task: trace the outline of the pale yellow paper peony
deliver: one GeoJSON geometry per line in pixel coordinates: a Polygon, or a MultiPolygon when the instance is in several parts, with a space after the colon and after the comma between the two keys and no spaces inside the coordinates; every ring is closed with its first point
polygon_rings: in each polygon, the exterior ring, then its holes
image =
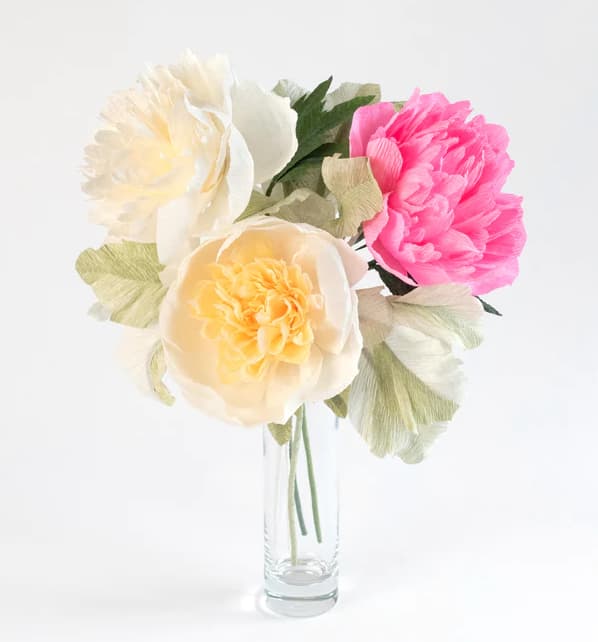
{"type": "Polygon", "coordinates": [[[228,421],[249,425],[271,422],[284,423],[303,402],[325,400],[343,391],[355,377],[362,345],[354,286],[367,271],[367,264],[344,242],[319,229],[306,224],[295,224],[271,217],[258,216],[236,224],[229,235],[204,243],[182,262],[177,279],[163,301],[160,317],[160,327],[169,373],[192,404],[207,413],[228,421]]]}
{"type": "Polygon", "coordinates": [[[94,143],[86,149],[86,192],[98,202],[91,219],[106,226],[111,240],[127,239],[144,242],[157,242],[160,262],[172,266],[198,245],[199,236],[226,229],[247,206],[253,186],[265,182],[286,165],[296,150],[296,112],[291,109],[289,100],[262,89],[252,82],[235,82],[227,58],[221,55],[202,62],[188,51],[178,64],[167,67],[159,66],[149,70],[135,88],[113,96],[103,115],[107,125],[97,133],[94,143]]]}

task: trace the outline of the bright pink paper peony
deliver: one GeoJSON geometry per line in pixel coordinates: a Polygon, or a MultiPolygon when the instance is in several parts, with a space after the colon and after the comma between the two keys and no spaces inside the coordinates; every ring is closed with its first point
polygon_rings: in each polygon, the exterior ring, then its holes
{"type": "Polygon", "coordinates": [[[362,107],[355,113],[350,134],[351,156],[369,156],[373,173],[384,194],[384,209],[363,225],[366,242],[376,260],[386,269],[408,283],[421,285],[455,282],[470,284],[473,294],[482,294],[513,282],[518,273],[518,259],[526,239],[522,218],[521,197],[501,191],[507,177],[514,164],[507,153],[508,135],[503,127],[486,123],[482,115],[466,121],[471,111],[469,102],[450,103],[441,93],[421,95],[417,90],[398,113],[392,103],[380,103],[362,107]]]}

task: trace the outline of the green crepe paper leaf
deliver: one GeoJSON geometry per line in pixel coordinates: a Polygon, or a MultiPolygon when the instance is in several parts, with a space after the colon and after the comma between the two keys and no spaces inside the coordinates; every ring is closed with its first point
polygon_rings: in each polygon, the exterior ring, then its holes
{"type": "Polygon", "coordinates": [[[485,312],[495,315],[500,316],[504,316],[499,311],[487,302],[477,295],[476,298],[479,300],[482,305],[485,312]]]}
{"type": "Polygon", "coordinates": [[[280,446],[284,445],[290,441],[292,429],[292,417],[287,420],[286,424],[269,423],[268,428],[273,437],[280,446]]]}
{"type": "Polygon", "coordinates": [[[111,311],[110,319],[115,322],[140,328],[150,326],[158,317],[160,304],[166,292],[166,287],[162,284],[159,275],[163,267],[159,262],[155,244],[136,243],[129,241],[104,245],[98,249],[88,249],[82,252],[76,261],[76,268],[82,279],[92,287],[101,304],[111,311]]]}
{"type": "Polygon", "coordinates": [[[299,188],[281,200],[277,201],[271,197],[266,197],[256,191],[253,194],[248,207],[238,220],[257,214],[268,216],[274,216],[292,223],[306,223],[324,229],[326,225],[333,225],[336,213],[335,204],[306,188],[299,188]],[[266,206],[260,210],[261,205],[266,206]]]}
{"type": "Polygon", "coordinates": [[[430,426],[434,429],[444,422],[450,420],[457,409],[456,402],[444,398],[437,394],[407,368],[402,363],[385,341],[369,349],[364,349],[360,358],[359,373],[352,384],[349,405],[349,418],[368,444],[372,453],[380,457],[387,455],[397,455],[409,463],[414,463],[409,456],[409,451],[413,449],[423,431],[424,434],[430,426]]]}
{"type": "Polygon", "coordinates": [[[329,229],[332,234],[338,237],[352,236],[357,232],[361,223],[374,217],[383,207],[383,198],[382,193],[372,173],[368,157],[363,157],[344,159],[333,157],[324,158],[322,166],[322,174],[325,184],[336,198],[339,206],[339,217],[329,229]]]}
{"type": "Polygon", "coordinates": [[[243,220],[261,212],[277,202],[274,198],[266,196],[260,192],[253,190],[247,206],[241,215],[239,215],[235,222],[243,220]]]}
{"type": "Polygon", "coordinates": [[[331,75],[330,77],[318,84],[311,92],[307,92],[301,96],[294,102],[293,107],[299,115],[303,115],[320,110],[323,105],[323,102],[332,82],[333,77],[331,75]]]}
{"type": "Polygon", "coordinates": [[[375,270],[379,275],[381,280],[391,293],[395,295],[405,295],[416,287],[407,283],[406,283],[393,274],[387,271],[374,260],[368,261],[368,268],[371,270],[375,270]]]}
{"type": "Polygon", "coordinates": [[[158,399],[167,405],[172,405],[175,399],[162,380],[166,372],[166,362],[162,343],[157,325],[153,325],[147,328],[124,327],[117,351],[117,360],[129,376],[138,389],[143,393],[158,399]]]}
{"type": "Polygon", "coordinates": [[[360,359],[359,372],[352,384],[349,402],[349,419],[377,456],[397,455],[408,464],[421,461],[430,445],[443,430],[456,411],[463,381],[460,362],[452,350],[459,345],[472,348],[480,339],[475,326],[482,312],[482,308],[466,287],[451,284],[418,288],[404,296],[382,296],[380,287],[358,292],[360,325],[364,334],[364,348],[360,359]],[[389,309],[392,325],[389,331],[389,309]]]}
{"type": "Polygon", "coordinates": [[[298,143],[298,147],[294,155],[287,165],[273,178],[266,193],[270,194],[275,184],[284,180],[286,174],[298,164],[313,153],[324,144],[334,142],[339,127],[351,120],[356,109],[363,105],[368,104],[374,100],[374,96],[358,96],[335,105],[327,111],[325,107],[326,95],[331,84],[332,76],[318,85],[312,92],[300,96],[292,106],[298,113],[296,132],[298,143]]]}
{"type": "Polygon", "coordinates": [[[161,341],[156,343],[149,359],[147,370],[152,389],[156,396],[166,405],[171,406],[175,403],[175,398],[164,383],[163,378],[167,371],[163,345],[161,341]]]}
{"type": "Polygon", "coordinates": [[[379,102],[381,99],[381,89],[379,84],[375,83],[368,83],[362,84],[350,82],[344,82],[337,88],[326,96],[324,106],[328,111],[337,105],[348,101],[356,97],[372,97],[372,102],[379,102]]]}
{"type": "Polygon", "coordinates": [[[294,106],[299,99],[308,93],[307,90],[301,87],[293,81],[288,79],[280,79],[272,91],[279,96],[289,98],[292,106],[294,106]]]}
{"type": "Polygon", "coordinates": [[[418,430],[417,435],[409,435],[409,439],[406,442],[401,451],[400,457],[403,462],[409,464],[414,464],[421,463],[426,456],[430,448],[439,436],[446,431],[447,427],[446,423],[435,423],[425,426],[421,426],[418,430]]]}
{"type": "Polygon", "coordinates": [[[299,147],[294,157],[289,164],[293,165],[299,160],[303,159],[323,144],[331,142],[325,134],[352,119],[354,113],[357,108],[373,101],[373,96],[360,96],[339,104],[329,111],[319,110],[310,111],[303,119],[298,120],[298,134],[300,138],[299,147]]]}
{"type": "Polygon", "coordinates": [[[391,331],[393,323],[392,308],[388,297],[381,295],[382,287],[375,287],[367,289],[362,289],[357,291],[358,299],[358,308],[360,329],[363,339],[364,347],[370,348],[384,341],[391,331]]]}
{"type": "Polygon", "coordinates": [[[306,223],[323,229],[326,224],[330,225],[334,220],[336,211],[334,203],[307,189],[302,188],[295,191],[283,199],[261,211],[260,214],[274,216],[292,223],[306,223]]]}
{"type": "MultiPolygon", "coordinates": [[[[345,82],[332,92],[328,94],[325,100],[325,108],[329,110],[337,105],[357,97],[372,96],[371,103],[378,103],[381,99],[381,90],[380,85],[373,83],[359,84],[357,83],[345,82]]],[[[343,157],[349,157],[349,136],[352,119],[334,130],[331,135],[337,143],[342,141],[346,147],[346,152],[342,153],[343,157]]]]}
{"type": "Polygon", "coordinates": [[[283,183],[285,194],[290,194],[293,190],[304,187],[308,188],[324,197],[328,194],[328,190],[322,178],[321,169],[324,158],[336,154],[343,156],[348,156],[348,139],[347,141],[335,143],[325,143],[297,164],[285,174],[283,183]]]}
{"type": "Polygon", "coordinates": [[[345,390],[324,402],[333,412],[336,416],[342,419],[346,418],[348,413],[348,402],[350,391],[350,386],[345,389],[345,390]]]}
{"type": "Polygon", "coordinates": [[[400,297],[389,297],[393,312],[394,322],[409,326],[444,342],[447,348],[460,347],[471,349],[481,345],[482,337],[479,326],[483,309],[476,297],[472,296],[469,286],[456,284],[443,284],[445,285],[421,286],[400,297]]]}
{"type": "Polygon", "coordinates": [[[285,175],[285,181],[282,183],[285,196],[296,190],[305,188],[323,196],[327,195],[327,190],[321,175],[322,157],[308,157],[302,161],[293,168],[285,175]]]}
{"type": "Polygon", "coordinates": [[[110,319],[111,311],[103,305],[97,300],[88,310],[88,315],[97,321],[103,322],[110,319]]]}
{"type": "Polygon", "coordinates": [[[294,104],[293,108],[299,113],[305,112],[319,107],[324,100],[333,80],[333,76],[332,75],[318,84],[312,91],[306,91],[294,104]]]}

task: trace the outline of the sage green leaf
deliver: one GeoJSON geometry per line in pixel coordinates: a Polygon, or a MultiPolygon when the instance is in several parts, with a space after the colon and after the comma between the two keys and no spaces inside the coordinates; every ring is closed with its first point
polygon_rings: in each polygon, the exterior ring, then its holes
{"type": "Polygon", "coordinates": [[[98,321],[102,322],[106,321],[110,319],[111,311],[103,305],[98,301],[97,301],[89,308],[88,312],[89,316],[98,321]]]}
{"type": "Polygon", "coordinates": [[[447,427],[447,423],[439,423],[419,427],[417,434],[408,434],[401,452],[400,457],[404,463],[411,464],[415,464],[420,463],[424,459],[433,443],[439,435],[446,431],[447,427]]]}
{"type": "Polygon", "coordinates": [[[308,188],[325,197],[329,192],[322,178],[321,171],[322,163],[325,157],[337,154],[344,156],[348,156],[348,139],[347,141],[335,143],[335,142],[323,144],[289,170],[284,176],[282,183],[285,193],[288,194],[294,190],[303,187],[308,188]]]}
{"type": "Polygon", "coordinates": [[[152,389],[156,396],[165,404],[169,406],[173,405],[176,400],[164,383],[163,378],[166,373],[166,364],[163,346],[161,341],[156,343],[150,357],[148,364],[148,374],[152,389]]]}
{"type": "Polygon", "coordinates": [[[348,413],[348,402],[350,391],[350,386],[345,389],[345,390],[324,402],[334,413],[337,417],[342,418],[346,418],[348,413]]]}
{"type": "Polygon", "coordinates": [[[279,96],[289,98],[292,106],[302,97],[308,93],[308,91],[297,84],[293,81],[288,79],[280,79],[272,91],[279,96]]]}
{"type": "Polygon", "coordinates": [[[261,212],[267,208],[275,204],[277,202],[274,198],[266,196],[257,190],[253,190],[248,204],[243,213],[239,215],[235,222],[243,220],[261,212]]]}
{"type": "Polygon", "coordinates": [[[464,377],[454,349],[461,346],[467,348],[477,346],[481,339],[477,327],[482,308],[466,286],[449,284],[438,286],[422,286],[403,296],[382,296],[380,287],[359,292],[359,313],[364,342],[358,374],[352,384],[349,402],[349,416],[354,426],[367,442],[374,454],[381,456],[396,454],[409,464],[421,461],[432,442],[443,430],[457,409],[464,377]]]}
{"type": "Polygon", "coordinates": [[[352,384],[349,402],[349,416],[354,426],[366,441],[374,454],[381,457],[391,454],[403,458],[406,452],[412,450],[419,439],[423,429],[450,420],[458,407],[456,402],[437,393],[403,364],[386,341],[363,350],[359,365],[359,372],[352,384]]]}
{"type": "Polygon", "coordinates": [[[157,325],[146,328],[125,327],[118,345],[117,356],[118,361],[130,377],[138,389],[143,393],[158,399],[167,405],[172,405],[175,400],[163,381],[166,370],[165,356],[157,325]]]}
{"type": "Polygon", "coordinates": [[[292,429],[292,421],[293,417],[290,417],[285,424],[269,423],[268,428],[273,437],[280,446],[284,445],[290,441],[292,429]]]}
{"type": "Polygon", "coordinates": [[[458,344],[467,349],[478,347],[483,340],[479,326],[483,309],[479,301],[472,295],[468,286],[456,284],[444,284],[431,286],[421,286],[400,297],[389,297],[393,312],[393,320],[397,323],[411,327],[440,340],[451,348],[458,344]]]}
{"type": "Polygon", "coordinates": [[[367,289],[362,289],[357,291],[358,299],[358,308],[360,329],[363,339],[364,347],[370,348],[384,341],[391,331],[393,326],[392,307],[390,303],[389,298],[381,294],[382,289],[380,286],[367,289]]]}
{"type": "Polygon", "coordinates": [[[325,108],[329,110],[337,105],[357,97],[372,96],[371,102],[379,102],[381,99],[381,89],[379,84],[373,83],[362,84],[349,82],[344,82],[336,89],[327,95],[325,101],[325,108]]]}
{"type": "MultiPolygon", "coordinates": [[[[346,82],[341,84],[338,88],[328,94],[325,100],[325,108],[329,110],[336,105],[358,97],[371,97],[371,103],[375,103],[381,101],[381,90],[380,85],[373,83],[360,84],[356,83],[346,82]]],[[[348,148],[349,136],[352,120],[344,123],[334,130],[331,134],[332,139],[338,143],[342,141],[346,146],[346,152],[342,153],[343,158],[349,156],[348,148]]]]}
{"type": "Polygon", "coordinates": [[[325,225],[329,225],[333,222],[336,212],[334,204],[330,201],[307,189],[302,188],[294,191],[287,197],[262,211],[261,214],[266,215],[272,215],[292,223],[307,223],[323,229],[325,225]]]}
{"type": "Polygon", "coordinates": [[[282,184],[285,196],[298,189],[306,188],[324,197],[328,192],[321,175],[322,157],[308,157],[295,166],[285,176],[285,178],[282,184]]]}
{"type": "Polygon", "coordinates": [[[107,244],[97,249],[88,249],[82,252],[76,261],[76,268],[82,279],[92,287],[101,304],[111,311],[110,319],[121,324],[137,327],[146,327],[155,322],[158,317],[160,304],[166,292],[166,287],[162,284],[159,275],[163,267],[159,262],[155,244],[137,243],[123,240],[121,243],[107,244]]]}
{"type": "Polygon", "coordinates": [[[322,228],[326,225],[330,225],[334,220],[336,212],[335,204],[306,188],[300,188],[278,201],[271,197],[267,197],[254,191],[248,207],[238,220],[257,214],[265,216],[273,216],[294,223],[307,223],[322,228]]]}
{"type": "Polygon", "coordinates": [[[362,157],[344,159],[333,157],[324,158],[322,166],[322,174],[325,184],[336,198],[339,209],[339,216],[330,227],[328,231],[338,237],[352,236],[357,232],[361,223],[374,217],[383,207],[383,195],[372,173],[368,157],[362,157]]]}

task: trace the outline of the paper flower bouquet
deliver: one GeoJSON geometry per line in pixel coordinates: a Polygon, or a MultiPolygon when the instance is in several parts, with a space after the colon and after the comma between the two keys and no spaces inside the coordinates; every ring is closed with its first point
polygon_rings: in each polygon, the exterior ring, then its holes
{"type": "Polygon", "coordinates": [[[163,379],[166,375],[184,399],[205,414],[246,426],[264,425],[266,468],[266,592],[275,611],[303,615],[326,611],[336,600],[338,531],[336,501],[335,416],[348,418],[376,456],[394,455],[409,463],[418,462],[457,410],[462,374],[456,351],[480,344],[479,323],[483,312],[498,313],[479,297],[514,280],[525,238],[520,197],[502,190],[513,163],[507,152],[507,131],[471,113],[469,102],[450,103],[442,94],[414,92],[406,102],[382,102],[378,85],[343,83],[332,92],[330,78],[309,92],[288,81],[280,81],[272,91],[234,77],[225,56],[202,61],[187,52],[178,64],[150,68],[135,88],[113,96],[102,115],[105,122],[86,151],[85,190],[93,200],[92,220],[108,229],[104,246],[81,253],[76,269],[98,298],[92,313],[126,327],[120,353],[142,387],[168,405],[175,399],[163,379]]]}

